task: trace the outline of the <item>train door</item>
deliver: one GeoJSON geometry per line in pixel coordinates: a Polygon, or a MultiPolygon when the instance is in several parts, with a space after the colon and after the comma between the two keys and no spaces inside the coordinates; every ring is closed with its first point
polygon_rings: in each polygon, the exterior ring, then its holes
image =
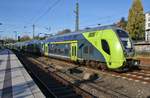
{"type": "Polygon", "coordinates": [[[77,43],[71,43],[71,60],[76,61],[77,59],[77,43]]]}
{"type": "Polygon", "coordinates": [[[44,54],[45,49],[44,51],[44,45],[46,44],[41,44],[41,52],[43,56],[44,54]]]}
{"type": "Polygon", "coordinates": [[[48,55],[48,44],[46,42],[44,49],[44,53],[47,57],[48,55]]]}

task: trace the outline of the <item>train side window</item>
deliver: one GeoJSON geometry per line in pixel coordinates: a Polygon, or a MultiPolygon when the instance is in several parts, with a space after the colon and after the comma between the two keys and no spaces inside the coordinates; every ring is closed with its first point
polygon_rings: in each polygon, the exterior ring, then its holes
{"type": "Polygon", "coordinates": [[[83,52],[86,54],[88,54],[88,46],[86,46],[83,48],[83,52]]]}
{"type": "Polygon", "coordinates": [[[84,45],[85,44],[81,44],[79,47],[80,50],[84,45]]]}
{"type": "Polygon", "coordinates": [[[66,47],[66,49],[64,49],[65,53],[65,55],[69,55],[69,51],[66,47]]]}
{"type": "Polygon", "coordinates": [[[101,40],[102,48],[106,53],[110,55],[110,49],[107,41],[105,40],[101,40]]]}
{"type": "Polygon", "coordinates": [[[89,46],[89,53],[92,54],[93,54],[93,46],[91,46],[93,45],[89,46]]]}
{"type": "Polygon", "coordinates": [[[57,48],[55,48],[54,51],[55,54],[57,54],[57,48]]]}

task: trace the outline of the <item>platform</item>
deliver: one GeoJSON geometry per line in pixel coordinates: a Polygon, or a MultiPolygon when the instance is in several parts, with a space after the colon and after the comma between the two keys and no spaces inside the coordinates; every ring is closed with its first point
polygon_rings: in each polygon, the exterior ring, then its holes
{"type": "Polygon", "coordinates": [[[2,50],[4,51],[0,51],[0,98],[45,98],[45,97],[41,91],[32,79],[25,69],[16,56],[13,52],[7,49],[2,50]]]}

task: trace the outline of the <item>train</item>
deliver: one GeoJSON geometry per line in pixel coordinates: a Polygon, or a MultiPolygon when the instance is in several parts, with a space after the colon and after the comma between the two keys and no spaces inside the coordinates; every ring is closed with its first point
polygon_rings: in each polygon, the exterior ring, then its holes
{"type": "Polygon", "coordinates": [[[140,65],[140,60],[136,59],[135,55],[135,51],[133,43],[128,33],[120,28],[119,28],[115,26],[100,26],[102,27],[97,27],[78,31],[69,33],[68,34],[58,35],[53,36],[44,40],[35,40],[24,42],[19,42],[9,46],[9,47],[18,51],[21,51],[31,53],[38,54],[55,58],[70,61],[84,65],[102,69],[102,70],[106,69],[118,71],[119,70],[128,70],[132,68],[137,67],[140,65]]]}

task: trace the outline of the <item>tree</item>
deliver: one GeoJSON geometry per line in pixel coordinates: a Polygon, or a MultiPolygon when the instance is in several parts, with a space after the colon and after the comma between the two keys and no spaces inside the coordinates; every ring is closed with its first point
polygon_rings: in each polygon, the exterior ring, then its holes
{"type": "Polygon", "coordinates": [[[7,38],[3,41],[6,43],[15,43],[17,41],[11,38],[7,38]]]}
{"type": "Polygon", "coordinates": [[[116,25],[124,30],[126,30],[127,22],[123,16],[121,19],[116,25]]]}
{"type": "Polygon", "coordinates": [[[25,35],[21,37],[20,40],[21,41],[27,41],[32,39],[27,35],[25,35]]]}
{"type": "Polygon", "coordinates": [[[66,33],[71,33],[71,30],[69,29],[65,29],[63,30],[58,32],[57,35],[68,34],[66,33]]]}
{"type": "Polygon", "coordinates": [[[144,37],[144,26],[145,20],[143,8],[141,1],[142,0],[133,0],[133,2],[132,6],[129,11],[128,20],[127,26],[126,29],[134,40],[137,40],[145,38],[144,37]]]}

